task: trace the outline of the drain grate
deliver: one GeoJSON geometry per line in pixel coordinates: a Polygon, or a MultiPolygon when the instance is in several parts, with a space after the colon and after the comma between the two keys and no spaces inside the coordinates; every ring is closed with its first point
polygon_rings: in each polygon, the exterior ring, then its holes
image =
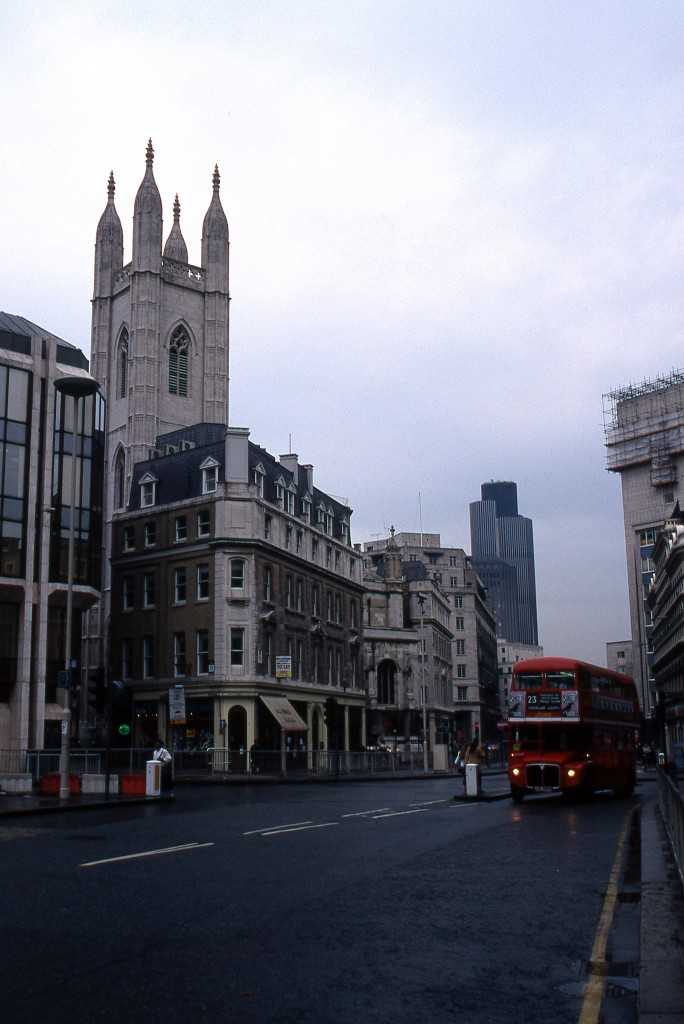
{"type": "Polygon", "coordinates": [[[599,976],[610,978],[634,978],[638,976],[638,964],[632,961],[614,962],[615,963],[599,961],[597,962],[589,961],[584,963],[584,970],[588,975],[599,976]]]}

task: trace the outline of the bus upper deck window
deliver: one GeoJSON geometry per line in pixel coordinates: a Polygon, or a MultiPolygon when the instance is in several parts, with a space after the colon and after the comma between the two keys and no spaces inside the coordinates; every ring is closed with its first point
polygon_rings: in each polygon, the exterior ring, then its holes
{"type": "Polygon", "coordinates": [[[528,674],[526,673],[517,675],[517,685],[519,689],[528,690],[538,690],[542,689],[542,674],[528,674]]]}
{"type": "Polygon", "coordinates": [[[562,672],[550,673],[547,674],[547,688],[552,689],[576,689],[576,686],[574,673],[561,671],[562,672]]]}

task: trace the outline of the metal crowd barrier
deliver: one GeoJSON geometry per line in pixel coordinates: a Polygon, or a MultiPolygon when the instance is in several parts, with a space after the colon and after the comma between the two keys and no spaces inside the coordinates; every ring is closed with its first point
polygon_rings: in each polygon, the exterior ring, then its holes
{"type": "Polygon", "coordinates": [[[659,796],[659,805],[675,859],[680,877],[684,884],[684,799],[679,789],[666,770],[658,768],[659,796]]]}

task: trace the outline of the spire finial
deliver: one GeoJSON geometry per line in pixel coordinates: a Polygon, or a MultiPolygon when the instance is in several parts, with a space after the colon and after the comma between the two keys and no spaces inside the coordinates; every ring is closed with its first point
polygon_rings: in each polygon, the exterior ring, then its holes
{"type": "Polygon", "coordinates": [[[214,191],[218,192],[220,185],[220,176],[218,166],[216,163],[213,176],[213,183],[214,191]]]}
{"type": "Polygon", "coordinates": [[[115,181],[113,173],[113,169],[110,173],[108,184],[108,192],[109,196],[113,198],[115,191],[115,181]]]}
{"type": "Polygon", "coordinates": [[[181,208],[180,206],[178,194],[176,192],[173,208],[174,220],[175,224],[179,222],[181,208]]]}
{"type": "Polygon", "coordinates": [[[146,152],[146,160],[149,165],[151,165],[153,161],[154,157],[154,151],[152,143],[151,136],[148,141],[146,152]]]}

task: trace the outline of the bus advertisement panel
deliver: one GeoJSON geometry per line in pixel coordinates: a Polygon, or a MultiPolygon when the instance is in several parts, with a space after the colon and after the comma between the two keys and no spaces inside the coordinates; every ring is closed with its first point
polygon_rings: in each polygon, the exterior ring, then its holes
{"type": "Polygon", "coordinates": [[[636,783],[636,746],[639,710],[636,688],[632,679],[626,675],[570,659],[538,658],[519,662],[514,666],[508,708],[509,740],[509,780],[512,798],[519,802],[529,793],[589,793],[602,789],[612,789],[620,795],[631,795],[636,783]]]}

